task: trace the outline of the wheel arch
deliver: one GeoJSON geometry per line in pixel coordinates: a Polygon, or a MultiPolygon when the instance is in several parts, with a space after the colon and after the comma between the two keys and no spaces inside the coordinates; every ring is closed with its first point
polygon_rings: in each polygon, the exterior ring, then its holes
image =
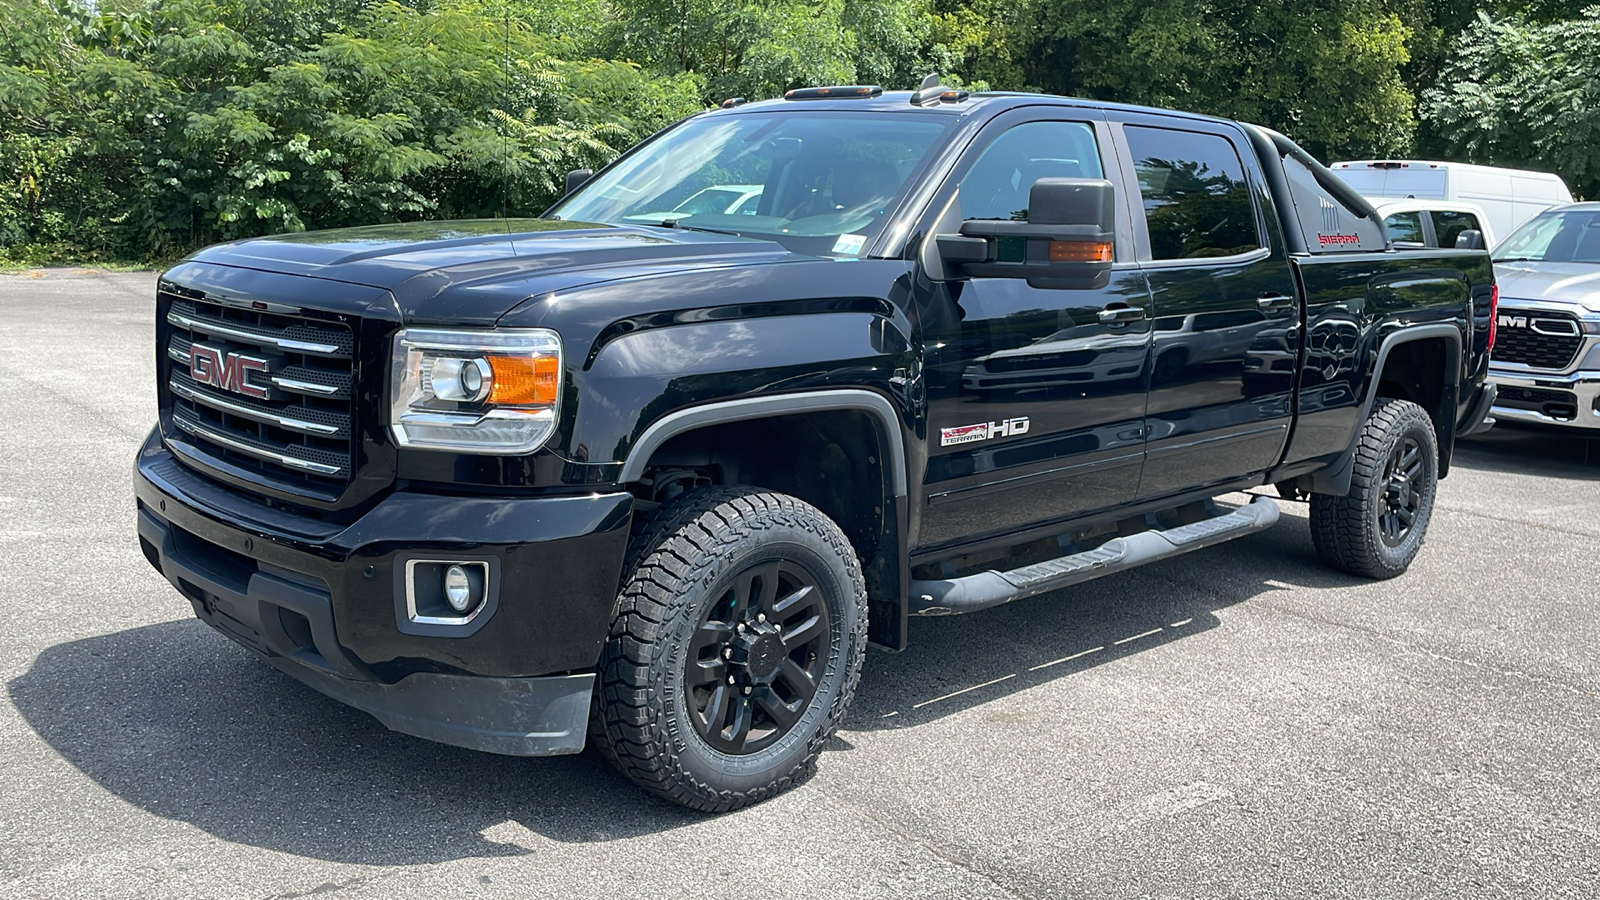
{"type": "Polygon", "coordinates": [[[1332,463],[1312,474],[1310,489],[1313,493],[1343,495],[1350,490],[1355,448],[1361,430],[1380,397],[1391,397],[1413,401],[1423,407],[1433,421],[1438,441],[1440,479],[1447,475],[1454,445],[1456,409],[1462,377],[1462,333],[1456,324],[1434,323],[1404,327],[1385,335],[1378,348],[1349,447],[1332,463]],[[1422,379],[1435,366],[1442,367],[1442,378],[1436,384],[1422,379]]]}
{"type": "Polygon", "coordinates": [[[906,594],[909,572],[906,551],[908,477],[903,427],[894,406],[882,395],[866,389],[838,389],[727,400],[694,406],[663,416],[644,430],[627,455],[619,480],[640,492],[660,489],[653,475],[696,470],[715,482],[745,484],[790,494],[820,509],[839,525],[859,553],[868,589],[871,642],[893,650],[903,649],[906,642],[906,594]]]}

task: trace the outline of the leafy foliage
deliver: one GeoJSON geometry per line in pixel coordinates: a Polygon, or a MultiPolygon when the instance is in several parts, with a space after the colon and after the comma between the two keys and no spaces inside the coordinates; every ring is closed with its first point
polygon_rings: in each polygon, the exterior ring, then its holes
{"type": "Polygon", "coordinates": [[[389,0],[361,4],[336,0],[171,0],[89,10],[65,0],[52,9],[39,0],[1,0],[0,88],[6,192],[0,195],[0,247],[13,256],[39,255],[18,245],[54,245],[58,255],[152,258],[174,255],[199,244],[263,233],[427,217],[465,217],[541,208],[558,194],[559,171],[605,161],[639,137],[700,108],[693,76],[650,77],[628,62],[557,59],[528,22],[506,9],[465,2],[408,5],[389,0]]]}
{"type": "Polygon", "coordinates": [[[1589,7],[1576,18],[1538,26],[1521,17],[1498,21],[1484,14],[1460,39],[1457,55],[1444,70],[1440,85],[1424,94],[1424,109],[1450,151],[1470,161],[1560,172],[1579,195],[1594,197],[1600,190],[1600,7],[1589,7]]]}
{"type": "Polygon", "coordinates": [[[1561,171],[1591,195],[1600,185],[1593,117],[1600,66],[1597,13],[1580,0],[1248,0],[1228,5],[1196,0],[502,0],[0,0],[0,264],[59,260],[168,258],[207,242],[271,232],[412,219],[532,213],[555,197],[566,169],[601,165],[635,140],[725,97],[768,98],[796,86],[857,82],[905,89],[933,70],[954,86],[1038,90],[1193,110],[1268,124],[1325,156],[1365,156],[1420,151],[1561,171]]]}
{"type": "Polygon", "coordinates": [[[947,19],[964,22],[975,75],[992,83],[1032,85],[1050,92],[1197,111],[1267,125],[1289,133],[1315,153],[1390,153],[1407,147],[1414,126],[1411,95],[1399,78],[1411,30],[1379,0],[1256,0],[1220,5],[1204,0],[1102,0],[1093,4],[1030,0],[1017,4],[978,0],[946,12],[947,19]]]}

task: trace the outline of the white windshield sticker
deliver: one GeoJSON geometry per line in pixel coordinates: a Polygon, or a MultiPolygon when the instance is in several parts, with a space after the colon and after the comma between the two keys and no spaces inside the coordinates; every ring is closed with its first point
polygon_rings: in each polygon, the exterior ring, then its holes
{"type": "Polygon", "coordinates": [[[833,246],[832,252],[837,254],[858,255],[864,246],[865,236],[856,234],[840,235],[833,246]]]}

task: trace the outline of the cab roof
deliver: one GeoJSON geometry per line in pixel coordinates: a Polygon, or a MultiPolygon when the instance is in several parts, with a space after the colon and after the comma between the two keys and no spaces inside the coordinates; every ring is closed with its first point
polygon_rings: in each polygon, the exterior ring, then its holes
{"type": "Polygon", "coordinates": [[[847,96],[811,99],[776,99],[746,102],[730,107],[711,109],[708,115],[736,115],[748,112],[784,110],[869,111],[880,113],[939,114],[961,117],[980,115],[990,117],[1010,109],[1025,106],[1051,105],[1092,109],[1116,110],[1210,122],[1231,122],[1224,119],[1181,111],[1038,93],[1014,92],[975,92],[958,101],[918,105],[911,102],[913,91],[885,91],[877,96],[847,96]]]}

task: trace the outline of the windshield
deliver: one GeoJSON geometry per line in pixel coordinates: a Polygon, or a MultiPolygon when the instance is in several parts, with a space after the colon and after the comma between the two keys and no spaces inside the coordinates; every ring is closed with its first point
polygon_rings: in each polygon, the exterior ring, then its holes
{"type": "Polygon", "coordinates": [[[566,220],[621,225],[696,228],[775,240],[798,253],[857,257],[882,227],[912,177],[949,127],[950,117],[903,113],[886,115],[861,112],[784,112],[695,117],[630,154],[551,210],[549,216],[566,220]]]}
{"type": "Polygon", "coordinates": [[[1545,212],[1528,221],[1497,247],[1493,254],[1493,260],[1503,262],[1514,261],[1569,262],[1600,264],[1600,210],[1545,212]]]}

